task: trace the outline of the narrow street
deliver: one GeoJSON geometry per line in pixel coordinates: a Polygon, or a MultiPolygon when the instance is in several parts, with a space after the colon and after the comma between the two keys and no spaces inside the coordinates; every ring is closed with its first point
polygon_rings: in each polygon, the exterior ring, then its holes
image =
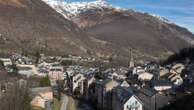
{"type": "Polygon", "coordinates": [[[52,110],[52,103],[50,102],[46,102],[46,109],[48,110],[52,110]]]}
{"type": "Polygon", "coordinates": [[[62,98],[62,102],[61,109],[59,110],[67,110],[68,98],[68,96],[64,94],[63,94],[62,98]]]}

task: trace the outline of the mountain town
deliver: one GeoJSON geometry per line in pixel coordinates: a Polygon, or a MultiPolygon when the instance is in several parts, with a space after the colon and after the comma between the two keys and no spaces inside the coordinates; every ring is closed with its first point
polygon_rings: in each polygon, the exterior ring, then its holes
{"type": "Polygon", "coordinates": [[[194,34],[185,28],[177,25],[164,18],[147,13],[140,12],[130,9],[129,10],[109,5],[105,0],[99,0],[92,2],[78,2],[68,3],[61,0],[0,0],[0,103],[0,110],[184,110],[193,110],[194,104],[194,34]]]}
{"type": "Polygon", "coordinates": [[[17,107],[17,99],[25,100],[29,97],[29,101],[27,104],[21,105],[19,109],[26,109],[29,103],[33,107],[38,107],[43,108],[46,110],[70,110],[74,108],[77,109],[90,110],[128,110],[132,109],[141,110],[158,110],[173,103],[174,101],[182,98],[186,95],[192,95],[193,91],[194,66],[193,57],[193,53],[183,53],[185,52],[194,51],[187,49],[189,50],[179,54],[191,55],[191,60],[189,56],[184,59],[172,61],[173,60],[180,57],[173,57],[168,59],[170,60],[162,63],[154,62],[149,62],[142,64],[137,64],[133,58],[133,54],[131,52],[129,59],[128,67],[120,66],[115,68],[114,65],[109,65],[110,60],[94,59],[96,58],[69,55],[63,56],[46,56],[43,54],[38,54],[34,59],[15,53],[8,57],[4,57],[0,58],[1,63],[1,90],[0,94],[2,103],[1,108],[3,110],[7,110],[7,108],[15,109],[11,107],[17,107]],[[18,96],[9,95],[14,92],[15,95],[19,92],[18,96]],[[19,95],[26,95],[23,98],[19,95]],[[8,100],[5,98],[11,98],[8,100]]]}

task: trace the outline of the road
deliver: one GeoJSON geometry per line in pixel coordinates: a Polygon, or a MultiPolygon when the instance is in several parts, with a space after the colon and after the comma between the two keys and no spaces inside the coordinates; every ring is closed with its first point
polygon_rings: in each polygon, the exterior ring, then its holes
{"type": "Polygon", "coordinates": [[[64,94],[62,96],[62,102],[61,109],[59,110],[66,110],[69,108],[67,107],[70,100],[72,104],[73,102],[72,106],[73,104],[73,109],[75,106],[75,110],[94,110],[90,105],[84,102],[80,103],[80,105],[77,105],[76,101],[77,102],[80,100],[75,99],[70,96],[68,96],[64,94]]]}
{"type": "Polygon", "coordinates": [[[68,96],[64,94],[63,94],[62,98],[62,102],[61,109],[59,110],[67,110],[68,100],[68,96]]]}
{"type": "Polygon", "coordinates": [[[48,110],[52,110],[52,105],[50,101],[49,101],[47,102],[46,103],[46,109],[48,110]]]}

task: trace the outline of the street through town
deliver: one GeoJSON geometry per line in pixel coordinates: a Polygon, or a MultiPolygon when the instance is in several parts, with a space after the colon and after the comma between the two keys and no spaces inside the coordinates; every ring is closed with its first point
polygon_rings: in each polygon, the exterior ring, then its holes
{"type": "Polygon", "coordinates": [[[62,102],[61,109],[59,110],[67,110],[68,100],[68,96],[64,94],[63,94],[62,98],[62,102]]]}

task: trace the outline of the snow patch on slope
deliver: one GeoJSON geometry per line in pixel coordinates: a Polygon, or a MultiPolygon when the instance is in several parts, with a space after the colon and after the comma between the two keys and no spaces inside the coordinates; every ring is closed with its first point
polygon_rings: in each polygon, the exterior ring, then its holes
{"type": "Polygon", "coordinates": [[[79,15],[81,13],[86,11],[90,9],[103,9],[105,7],[109,7],[109,6],[105,1],[101,0],[96,1],[92,2],[76,2],[68,3],[64,1],[58,0],[41,0],[43,1],[49,5],[58,12],[62,14],[65,18],[70,19],[75,16],[79,15]]]}
{"type": "Polygon", "coordinates": [[[152,14],[148,14],[160,20],[161,21],[162,21],[169,24],[176,24],[174,23],[173,22],[169,20],[164,17],[159,16],[161,15],[152,14]]]}

